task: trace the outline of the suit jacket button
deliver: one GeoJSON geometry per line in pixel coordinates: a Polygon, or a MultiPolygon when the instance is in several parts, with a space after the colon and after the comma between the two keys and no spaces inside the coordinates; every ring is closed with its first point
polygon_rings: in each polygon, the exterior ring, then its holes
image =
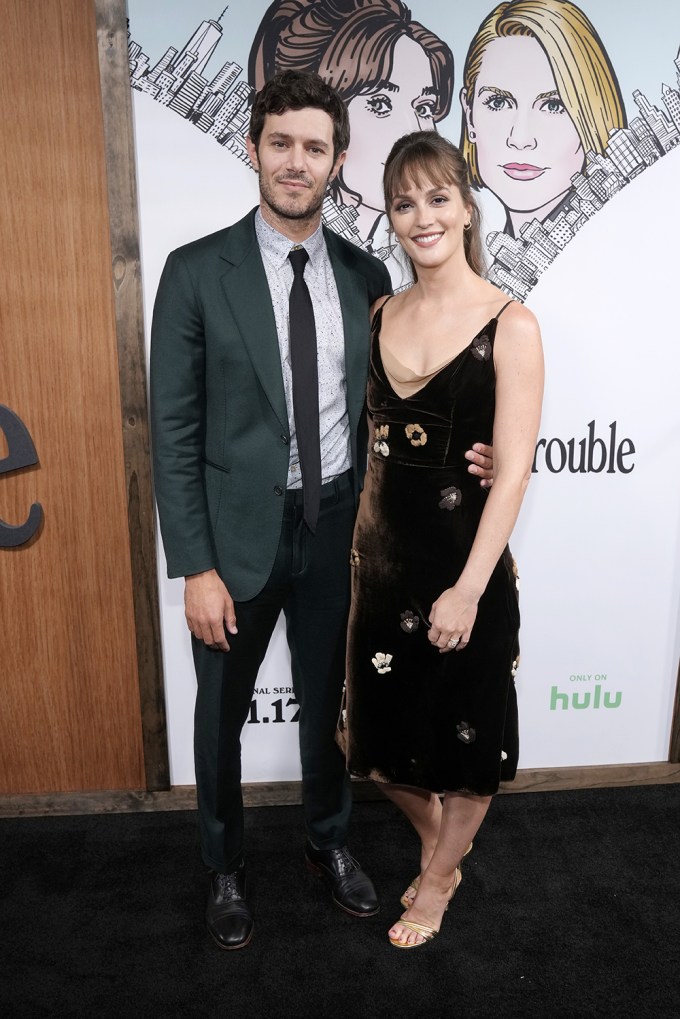
{"type": "Polygon", "coordinates": [[[277,485],[274,488],[274,493],[278,496],[284,495],[283,494],[283,490],[281,486],[277,485]]]}

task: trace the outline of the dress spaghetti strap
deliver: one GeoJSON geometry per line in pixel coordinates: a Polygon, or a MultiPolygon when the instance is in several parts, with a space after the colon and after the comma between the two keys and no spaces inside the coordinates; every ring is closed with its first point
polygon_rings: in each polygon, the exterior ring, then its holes
{"type": "Polygon", "coordinates": [[[371,321],[370,326],[370,331],[372,335],[380,318],[383,309],[386,304],[394,295],[391,294],[386,296],[386,298],[376,310],[371,321]]]}
{"type": "Polygon", "coordinates": [[[496,320],[498,320],[507,307],[511,304],[515,302],[511,299],[511,300],[507,301],[496,315],[497,316],[494,316],[496,320]]]}
{"type": "Polygon", "coordinates": [[[388,293],[387,296],[380,306],[381,307],[375,309],[375,313],[371,321],[371,337],[375,331],[375,327],[378,326],[382,318],[382,310],[389,300],[396,295],[393,293],[388,293]]]}

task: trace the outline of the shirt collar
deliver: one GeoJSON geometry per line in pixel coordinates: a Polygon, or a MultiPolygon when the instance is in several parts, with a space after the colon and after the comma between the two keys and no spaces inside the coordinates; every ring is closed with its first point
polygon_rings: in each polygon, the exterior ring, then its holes
{"type": "Polygon", "coordinates": [[[257,238],[260,248],[274,266],[279,270],[288,260],[288,255],[292,248],[299,246],[304,247],[309,256],[310,263],[315,271],[318,270],[326,253],[326,245],[321,222],[315,232],[300,245],[296,244],[265,221],[258,207],[255,216],[255,226],[257,238]]]}

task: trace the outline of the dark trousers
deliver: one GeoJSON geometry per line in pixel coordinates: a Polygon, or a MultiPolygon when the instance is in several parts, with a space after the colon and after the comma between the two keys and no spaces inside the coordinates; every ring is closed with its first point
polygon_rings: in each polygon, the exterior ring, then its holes
{"type": "Polygon", "coordinates": [[[346,632],[350,587],[349,556],[355,513],[351,471],[322,487],[322,501],[316,533],[312,535],[302,520],[302,492],[287,491],[280,542],[272,572],[263,590],[252,600],[235,604],[238,635],[228,635],[231,651],[224,653],[208,649],[202,642],[192,640],[198,687],[195,712],[194,746],[202,856],[208,867],[226,873],[238,867],[243,855],[243,807],[241,787],[241,730],[248,716],[258,672],[281,610],[285,615],[294,689],[299,706],[299,733],[305,822],[308,838],[319,848],[338,848],[346,843],[351,801],[350,784],[343,757],[334,740],[344,681],[346,632]]]}

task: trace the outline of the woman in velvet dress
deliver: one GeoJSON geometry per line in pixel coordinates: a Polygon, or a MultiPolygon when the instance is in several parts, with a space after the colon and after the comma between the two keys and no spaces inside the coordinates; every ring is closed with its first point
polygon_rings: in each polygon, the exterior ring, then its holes
{"type": "Polygon", "coordinates": [[[339,742],[345,748],[350,773],[376,780],[412,822],[421,840],[421,871],[404,894],[405,913],[388,932],[391,943],[403,948],[421,946],[438,932],[445,910],[462,877],[459,867],[502,780],[514,778],[518,755],[517,711],[513,677],[517,665],[519,617],[516,570],[507,545],[529,480],[540,416],[543,368],[539,328],[531,312],[482,279],[480,220],[459,150],[434,132],[418,132],[399,139],[385,163],[385,205],[393,231],[416,271],[415,286],[375,306],[367,403],[374,430],[352,548],[353,590],[349,632],[346,698],[339,725],[339,742]],[[479,438],[494,445],[494,483],[488,494],[468,472],[464,452],[479,438]]]}

